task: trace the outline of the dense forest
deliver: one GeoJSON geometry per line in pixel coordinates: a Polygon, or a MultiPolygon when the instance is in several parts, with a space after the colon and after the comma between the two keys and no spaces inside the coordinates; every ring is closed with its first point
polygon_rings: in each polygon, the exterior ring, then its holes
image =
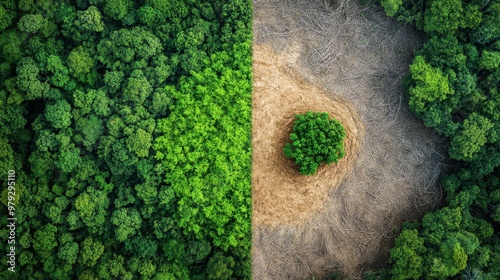
{"type": "Polygon", "coordinates": [[[390,267],[382,271],[367,273],[365,279],[500,279],[500,89],[500,0],[380,0],[387,14],[401,21],[412,23],[425,34],[426,42],[416,53],[408,75],[403,81],[411,111],[422,120],[425,125],[432,128],[447,139],[447,147],[450,160],[449,169],[440,182],[445,191],[445,201],[442,208],[426,214],[421,221],[405,223],[390,253],[390,267]]]}
{"type": "Polygon", "coordinates": [[[0,168],[5,183],[2,189],[0,214],[3,221],[15,217],[15,231],[2,225],[0,237],[6,255],[15,246],[15,269],[0,271],[0,279],[250,279],[251,207],[251,31],[252,9],[250,0],[225,1],[113,0],[0,0],[0,168]],[[15,171],[15,186],[7,189],[7,176],[15,171]],[[7,240],[14,231],[14,244],[7,240]]]}

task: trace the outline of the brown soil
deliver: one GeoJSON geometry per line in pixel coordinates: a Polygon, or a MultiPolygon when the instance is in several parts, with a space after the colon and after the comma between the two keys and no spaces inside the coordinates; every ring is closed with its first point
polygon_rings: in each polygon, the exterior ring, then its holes
{"type": "Polygon", "coordinates": [[[254,57],[253,200],[253,236],[252,261],[254,279],[311,279],[311,276],[322,277],[337,272],[349,279],[360,279],[362,272],[384,266],[388,258],[389,250],[402,222],[407,220],[418,219],[427,211],[439,204],[441,190],[435,185],[443,167],[444,151],[439,138],[426,128],[409,113],[400,84],[416,49],[420,46],[422,40],[414,30],[390,19],[378,8],[360,5],[355,1],[292,0],[254,0],[254,57]],[[299,176],[291,161],[287,161],[282,154],[282,147],[287,140],[294,114],[308,110],[328,111],[345,125],[348,131],[346,158],[336,165],[322,167],[318,175],[311,177],[299,176]]]}
{"type": "Polygon", "coordinates": [[[323,203],[328,196],[327,191],[340,183],[352,169],[353,163],[357,156],[364,131],[363,125],[353,106],[340,98],[330,98],[319,87],[308,84],[302,80],[289,68],[282,64],[288,57],[276,57],[273,51],[268,48],[254,45],[253,52],[254,61],[253,65],[254,81],[253,104],[253,163],[252,182],[253,220],[254,226],[264,225],[297,224],[316,210],[323,207],[323,203]],[[327,165],[323,164],[318,170],[316,175],[310,176],[300,175],[294,161],[285,157],[283,153],[283,147],[288,143],[295,115],[306,111],[325,112],[342,123],[346,131],[346,137],[344,142],[345,156],[336,164],[327,165]]]}

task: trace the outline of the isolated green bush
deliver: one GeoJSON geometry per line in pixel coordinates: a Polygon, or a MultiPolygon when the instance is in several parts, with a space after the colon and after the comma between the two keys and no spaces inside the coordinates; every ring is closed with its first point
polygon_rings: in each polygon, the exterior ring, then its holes
{"type": "Polygon", "coordinates": [[[335,119],[330,119],[328,113],[322,112],[312,112],[310,111],[305,114],[297,114],[294,124],[293,131],[290,135],[291,143],[287,143],[284,150],[286,156],[295,160],[295,162],[300,169],[300,174],[313,175],[321,164],[325,163],[329,164],[333,162],[337,163],[345,154],[343,142],[346,135],[344,128],[340,122],[335,119]]]}

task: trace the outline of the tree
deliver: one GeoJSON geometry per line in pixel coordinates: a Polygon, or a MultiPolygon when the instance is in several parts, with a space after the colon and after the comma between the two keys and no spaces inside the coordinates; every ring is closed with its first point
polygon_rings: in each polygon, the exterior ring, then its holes
{"type": "Polygon", "coordinates": [[[133,2],[129,0],[110,0],[105,2],[104,7],[104,13],[111,18],[116,20],[120,20],[127,14],[128,10],[129,9],[133,6],[133,2]]]}
{"type": "Polygon", "coordinates": [[[79,247],[78,243],[74,242],[67,242],[59,248],[58,257],[63,260],[67,263],[71,265],[75,264],[77,260],[77,258],[79,251],[79,247]]]}
{"type": "Polygon", "coordinates": [[[67,63],[71,74],[76,77],[83,74],[89,73],[94,66],[94,61],[88,52],[80,45],[71,51],[67,58],[67,63]]]}
{"type": "Polygon", "coordinates": [[[425,10],[425,20],[424,31],[428,33],[435,32],[441,34],[452,33],[456,31],[461,24],[461,20],[463,12],[462,1],[460,0],[432,0],[429,8],[425,10]]]}
{"type": "Polygon", "coordinates": [[[448,95],[453,94],[453,90],[450,86],[447,76],[439,69],[435,68],[428,64],[422,56],[416,56],[413,62],[410,66],[410,72],[415,83],[415,86],[411,87],[409,91],[410,95],[409,103],[411,108],[417,112],[424,112],[427,104],[437,103],[446,99],[448,95]]]}
{"type": "Polygon", "coordinates": [[[114,93],[118,91],[121,87],[121,83],[123,82],[124,74],[123,72],[119,71],[107,71],[104,76],[104,81],[107,86],[108,90],[112,93],[114,93]]]}
{"type": "Polygon", "coordinates": [[[151,134],[147,133],[146,131],[141,128],[138,128],[127,140],[127,146],[129,151],[136,154],[139,157],[146,157],[149,155],[149,151],[151,146],[152,138],[151,134]]]}
{"type": "Polygon", "coordinates": [[[38,30],[42,27],[44,19],[42,15],[38,14],[27,14],[29,15],[25,15],[19,20],[18,25],[19,30],[25,32],[33,34],[38,32],[38,30]]]}
{"type": "Polygon", "coordinates": [[[111,223],[116,227],[115,229],[116,239],[121,242],[125,241],[128,238],[136,234],[137,230],[140,228],[142,220],[138,211],[134,208],[119,208],[112,213],[111,219],[111,223]]]}
{"type": "Polygon", "coordinates": [[[466,267],[467,259],[469,255],[473,254],[479,245],[479,241],[475,235],[467,231],[463,225],[467,224],[468,213],[460,208],[448,208],[446,207],[433,213],[427,214],[423,220],[423,229],[422,234],[426,241],[428,252],[426,259],[426,272],[430,277],[441,278],[455,276],[466,267]]]}
{"type": "Polygon", "coordinates": [[[384,9],[387,15],[392,17],[393,16],[395,15],[398,10],[400,5],[402,4],[402,0],[381,0],[381,5],[384,9]]]}
{"type": "Polygon", "coordinates": [[[34,249],[39,253],[50,251],[56,247],[58,243],[56,239],[57,227],[51,224],[46,224],[34,233],[33,246],[34,249]]]}
{"type": "Polygon", "coordinates": [[[17,68],[17,85],[20,90],[25,93],[25,100],[33,100],[39,98],[41,98],[44,93],[49,90],[49,85],[40,81],[38,76],[40,71],[34,60],[30,57],[25,57],[20,59],[17,68]]]}
{"type": "Polygon", "coordinates": [[[424,245],[424,239],[420,237],[416,229],[410,230],[405,228],[400,235],[396,238],[394,246],[390,253],[390,262],[394,264],[391,271],[392,279],[419,279],[423,272],[423,257],[425,252],[427,251],[424,245]]]}
{"type": "Polygon", "coordinates": [[[131,75],[129,79],[127,80],[127,84],[123,90],[123,95],[125,100],[133,102],[138,105],[142,104],[149,96],[152,93],[153,89],[141,70],[134,70],[131,75]]]}
{"type": "Polygon", "coordinates": [[[462,128],[453,138],[450,144],[450,148],[449,153],[452,158],[460,160],[471,160],[474,156],[487,142],[488,131],[494,126],[489,119],[474,112],[464,121],[462,128]]]}
{"type": "Polygon", "coordinates": [[[63,87],[70,81],[69,72],[66,66],[64,66],[62,61],[60,57],[55,55],[50,55],[47,60],[47,70],[52,73],[53,73],[53,75],[50,80],[53,85],[57,87],[63,87]]]}
{"type": "Polygon", "coordinates": [[[149,259],[153,258],[156,254],[158,247],[157,243],[150,239],[140,234],[136,235],[136,236],[129,238],[125,241],[125,249],[131,253],[138,256],[142,258],[149,259]]]}
{"type": "Polygon", "coordinates": [[[498,69],[500,66],[500,51],[491,51],[485,50],[482,54],[479,60],[479,69],[484,69],[492,71],[498,69]]]}
{"type": "MultiPolygon", "coordinates": [[[[88,0],[66,1],[42,0],[0,0],[0,161],[4,170],[16,170],[16,208],[19,224],[21,252],[16,273],[18,279],[206,279],[208,262],[216,254],[221,255],[210,262],[212,278],[248,279],[250,275],[251,201],[251,11],[249,0],[231,3],[155,0],[88,0]],[[155,147],[157,136],[166,137],[155,147]],[[156,153],[165,155],[162,159],[153,158],[156,153]]],[[[2,270],[0,279],[11,279],[10,271],[2,270]]],[[[6,199],[8,191],[5,187],[0,196],[6,199]]]]}
{"type": "MultiPolygon", "coordinates": [[[[500,57],[498,53],[500,49],[500,3],[496,1],[471,1],[451,0],[411,1],[403,0],[396,13],[399,20],[415,21],[418,29],[423,29],[428,40],[419,51],[409,69],[413,84],[408,86],[410,107],[417,116],[423,119],[425,125],[433,127],[448,138],[450,157],[457,160],[442,183],[447,193],[446,207],[425,215],[421,227],[415,227],[426,249],[425,253],[414,254],[401,244],[396,244],[390,255],[394,260],[391,273],[395,278],[449,279],[462,277],[466,279],[497,279],[500,275],[497,264],[500,257],[495,252],[500,241],[494,230],[498,227],[500,198],[498,168],[500,164],[500,135],[498,107],[499,100],[498,83],[500,79],[500,57]],[[420,271],[415,270],[407,263],[421,265],[420,271]]],[[[401,234],[401,238],[407,234],[405,229],[401,234]]]]}
{"type": "Polygon", "coordinates": [[[79,11],[77,12],[78,16],[78,19],[77,24],[84,28],[86,30],[92,31],[95,32],[102,32],[104,29],[104,22],[102,21],[101,14],[98,8],[94,6],[90,6],[87,10],[83,11],[79,11]]]}
{"type": "MultiPolygon", "coordinates": [[[[24,36],[18,32],[14,30],[10,29],[5,31],[0,32],[0,46],[3,61],[10,64],[15,62],[23,55],[23,49],[21,46],[24,36]]],[[[8,77],[6,75],[5,79],[6,81],[8,77]]],[[[10,73],[10,65],[9,66],[9,75],[10,73]]],[[[6,65],[8,64],[3,64],[6,65]]]]}
{"type": "Polygon", "coordinates": [[[62,172],[69,173],[73,171],[81,162],[82,161],[80,155],[80,149],[72,144],[70,146],[62,148],[55,164],[62,172]]]}
{"type": "Polygon", "coordinates": [[[16,16],[15,13],[16,8],[15,10],[16,3],[12,0],[8,0],[10,1],[2,1],[0,4],[0,32],[2,32],[10,26],[16,16]]]}
{"type": "Polygon", "coordinates": [[[208,279],[227,280],[233,278],[233,269],[235,265],[234,261],[231,257],[227,257],[219,252],[212,256],[208,262],[207,269],[208,279]]]}
{"type": "Polygon", "coordinates": [[[81,248],[80,253],[81,251],[81,256],[79,259],[81,263],[87,266],[92,267],[97,263],[97,261],[101,256],[104,252],[104,246],[100,240],[97,240],[91,237],[87,237],[81,244],[81,248]]]}
{"type": "Polygon", "coordinates": [[[110,252],[105,252],[103,258],[106,259],[106,262],[101,262],[99,265],[99,277],[102,279],[106,279],[115,277],[126,272],[124,265],[124,257],[120,255],[113,254],[110,252]]]}
{"type": "Polygon", "coordinates": [[[53,103],[49,103],[46,107],[45,112],[46,119],[51,123],[54,128],[59,129],[65,128],[70,126],[72,118],[71,111],[71,106],[65,99],[61,99],[53,103]]]}
{"type": "Polygon", "coordinates": [[[153,92],[151,104],[149,108],[153,115],[154,114],[162,115],[166,115],[168,109],[172,102],[171,98],[167,95],[167,92],[163,89],[158,89],[153,92]]]}
{"type": "Polygon", "coordinates": [[[102,234],[106,231],[106,227],[104,226],[109,215],[107,211],[110,203],[107,193],[103,190],[98,190],[93,187],[88,187],[85,192],[82,192],[75,200],[75,209],[78,211],[80,218],[87,227],[88,231],[95,234],[102,234]]]}
{"type": "Polygon", "coordinates": [[[302,174],[311,175],[315,174],[321,163],[337,163],[344,155],[344,139],[346,135],[345,131],[341,123],[334,119],[330,119],[327,113],[314,113],[310,111],[305,114],[297,114],[293,127],[293,131],[290,135],[291,142],[284,147],[284,152],[287,157],[294,159],[302,174]]]}
{"type": "Polygon", "coordinates": [[[433,35],[417,52],[417,55],[422,55],[427,63],[432,66],[440,69],[443,71],[447,71],[452,70],[456,72],[464,72],[466,68],[466,63],[467,57],[464,53],[464,46],[460,44],[457,38],[451,34],[441,35],[433,35]]]}
{"type": "Polygon", "coordinates": [[[130,64],[134,61],[146,61],[153,56],[157,54],[162,50],[162,46],[160,40],[152,33],[141,27],[135,27],[131,29],[121,29],[117,31],[113,31],[110,36],[101,40],[97,46],[97,59],[109,69],[115,71],[122,71],[127,74],[131,72],[129,64],[130,64]]]}
{"type": "Polygon", "coordinates": [[[88,151],[92,151],[95,147],[94,147],[96,143],[104,132],[102,121],[99,117],[93,114],[88,117],[81,117],[77,120],[75,125],[76,127],[76,131],[80,132],[81,134],[77,141],[82,143],[87,149],[88,151]]]}

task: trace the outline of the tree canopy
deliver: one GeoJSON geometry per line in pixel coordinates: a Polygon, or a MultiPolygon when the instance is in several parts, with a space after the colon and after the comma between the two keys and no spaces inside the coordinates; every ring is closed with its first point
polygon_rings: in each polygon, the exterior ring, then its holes
{"type": "Polygon", "coordinates": [[[302,174],[311,175],[315,174],[317,170],[322,163],[330,164],[334,162],[336,163],[345,155],[344,146],[344,139],[346,135],[345,131],[341,123],[334,119],[330,119],[328,113],[323,112],[321,113],[309,111],[307,113],[296,115],[292,131],[290,138],[291,142],[286,144],[284,148],[284,152],[287,157],[294,159],[302,174]]]}
{"type": "Polygon", "coordinates": [[[500,94],[500,55],[500,1],[463,1],[457,0],[403,1],[381,0],[381,4],[387,14],[401,20],[414,23],[416,27],[424,32],[427,40],[418,51],[410,67],[407,88],[410,109],[417,117],[421,118],[426,126],[433,128],[447,139],[448,154],[451,159],[450,167],[440,182],[446,194],[446,200],[443,208],[427,213],[420,222],[404,224],[391,252],[390,266],[388,271],[367,274],[367,278],[391,275],[393,279],[496,279],[500,278],[499,260],[500,240],[498,235],[500,198],[500,94]]]}
{"type": "MultiPolygon", "coordinates": [[[[16,276],[20,279],[250,279],[251,206],[250,194],[251,150],[251,1],[177,1],[157,0],[135,1],[69,0],[16,1],[0,1],[0,166],[5,175],[9,169],[16,171],[16,276]]],[[[3,228],[0,240],[7,245],[8,228],[3,228]]],[[[0,279],[11,279],[10,271],[2,270],[0,279]]],[[[8,217],[7,206],[0,209],[1,217],[8,217]]]]}

